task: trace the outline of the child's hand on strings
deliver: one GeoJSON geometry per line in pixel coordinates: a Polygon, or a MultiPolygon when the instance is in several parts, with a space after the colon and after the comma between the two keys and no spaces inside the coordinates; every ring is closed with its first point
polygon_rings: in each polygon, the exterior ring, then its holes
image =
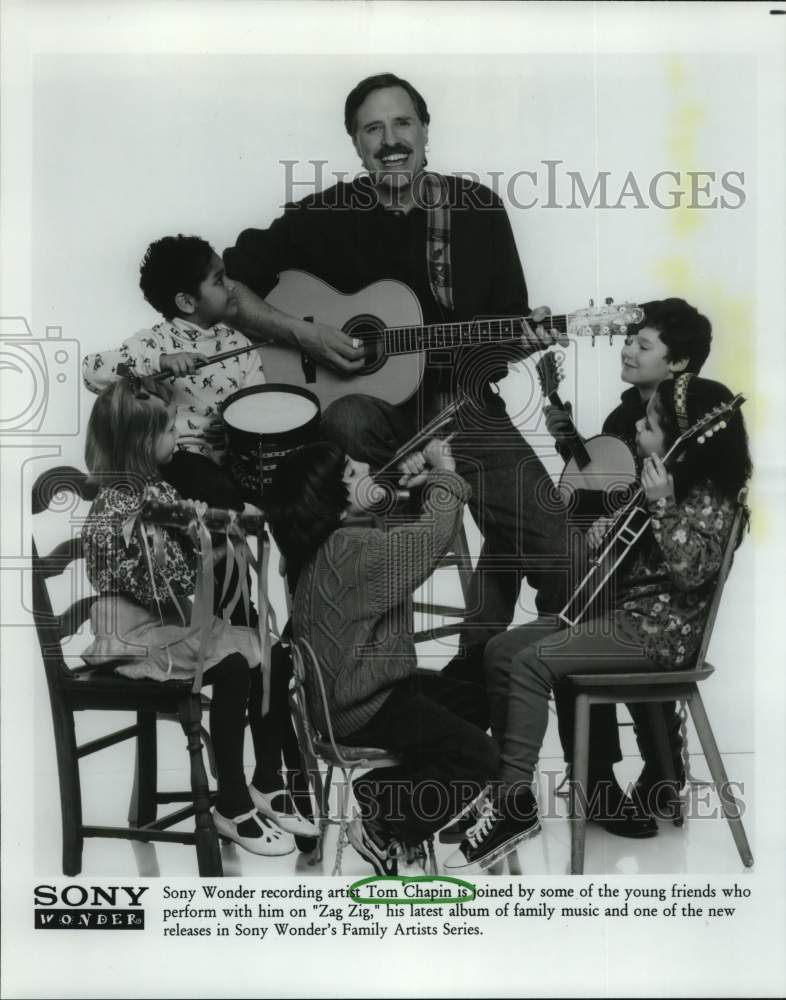
{"type": "Polygon", "coordinates": [[[672,475],[668,473],[661,459],[656,455],[650,455],[643,462],[641,477],[641,482],[648,503],[651,504],[662,498],[674,498],[674,483],[672,475]]]}
{"type": "Polygon", "coordinates": [[[176,376],[180,376],[192,374],[200,367],[208,361],[207,357],[200,353],[196,352],[177,352],[169,354],[163,352],[159,358],[159,366],[162,371],[170,371],[176,376]]]}

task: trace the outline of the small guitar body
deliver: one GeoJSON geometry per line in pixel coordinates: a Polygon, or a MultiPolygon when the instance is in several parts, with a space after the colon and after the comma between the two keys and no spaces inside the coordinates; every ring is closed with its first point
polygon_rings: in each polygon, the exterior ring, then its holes
{"type": "MultiPolygon", "coordinates": [[[[612,514],[621,504],[629,499],[630,487],[637,482],[636,462],[631,450],[623,440],[613,435],[603,434],[587,439],[582,439],[571,420],[570,430],[565,443],[571,455],[560,476],[559,488],[570,504],[573,515],[595,518],[612,514]]],[[[561,377],[554,353],[545,353],[538,361],[536,366],[543,393],[553,405],[564,411],[565,407],[556,390],[561,377]]]]}
{"type": "Polygon", "coordinates": [[[569,502],[572,513],[580,517],[594,518],[611,515],[629,498],[632,485],[637,481],[635,459],[628,445],[620,438],[613,435],[603,434],[587,439],[583,443],[589,462],[582,467],[574,456],[566,464],[560,476],[559,489],[569,502]]]}

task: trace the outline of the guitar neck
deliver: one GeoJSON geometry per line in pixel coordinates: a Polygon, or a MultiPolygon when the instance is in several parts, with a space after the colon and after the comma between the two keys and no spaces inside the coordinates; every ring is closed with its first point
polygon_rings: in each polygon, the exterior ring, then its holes
{"type": "MultiPolygon", "coordinates": [[[[520,315],[459,322],[387,328],[384,332],[384,348],[388,355],[403,354],[432,349],[449,349],[518,340],[529,335],[527,325],[529,318],[520,315]]],[[[559,333],[566,333],[568,315],[558,315],[548,317],[549,327],[559,333]]]]}
{"type": "MultiPolygon", "coordinates": [[[[564,439],[564,444],[569,450],[579,469],[585,469],[591,462],[591,458],[585,446],[584,442],[571,418],[570,426],[564,439]]],[[[567,412],[565,406],[558,392],[552,391],[547,395],[550,403],[564,412],[567,412]]]]}

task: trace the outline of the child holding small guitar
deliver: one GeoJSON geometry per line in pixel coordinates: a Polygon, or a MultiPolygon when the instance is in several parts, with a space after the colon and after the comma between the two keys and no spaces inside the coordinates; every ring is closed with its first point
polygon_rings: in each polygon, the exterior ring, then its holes
{"type": "MultiPolygon", "coordinates": [[[[637,452],[642,461],[638,502],[644,533],[616,573],[610,610],[591,607],[588,613],[569,617],[576,624],[557,630],[544,624],[524,625],[490,640],[484,658],[493,735],[500,747],[501,766],[494,794],[487,799],[473,828],[444,868],[450,872],[494,863],[539,829],[531,783],[548,722],[548,696],[562,679],[574,674],[642,673],[691,668],[698,652],[734,515],[738,494],[752,473],[747,436],[739,408],[743,400],[718,383],[685,373],[662,382],[650,398],[645,415],[637,424],[637,452]]],[[[588,799],[610,790],[585,789],[588,799]]]]}

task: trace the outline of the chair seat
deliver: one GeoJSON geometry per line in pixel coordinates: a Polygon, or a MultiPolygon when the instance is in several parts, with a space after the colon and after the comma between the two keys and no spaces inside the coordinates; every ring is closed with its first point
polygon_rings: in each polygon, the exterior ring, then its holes
{"type": "Polygon", "coordinates": [[[622,674],[624,673],[604,674],[569,675],[567,679],[576,689],[593,689],[609,687],[658,687],[697,683],[709,677],[714,671],[714,667],[705,661],[703,668],[681,671],[664,670],[659,672],[622,674]]]}
{"type": "Polygon", "coordinates": [[[343,760],[356,764],[363,762],[380,767],[392,767],[401,764],[401,758],[381,748],[348,746],[340,743],[336,745],[338,755],[334,752],[332,743],[316,737],[314,741],[314,748],[318,755],[333,765],[340,766],[343,760]]]}

